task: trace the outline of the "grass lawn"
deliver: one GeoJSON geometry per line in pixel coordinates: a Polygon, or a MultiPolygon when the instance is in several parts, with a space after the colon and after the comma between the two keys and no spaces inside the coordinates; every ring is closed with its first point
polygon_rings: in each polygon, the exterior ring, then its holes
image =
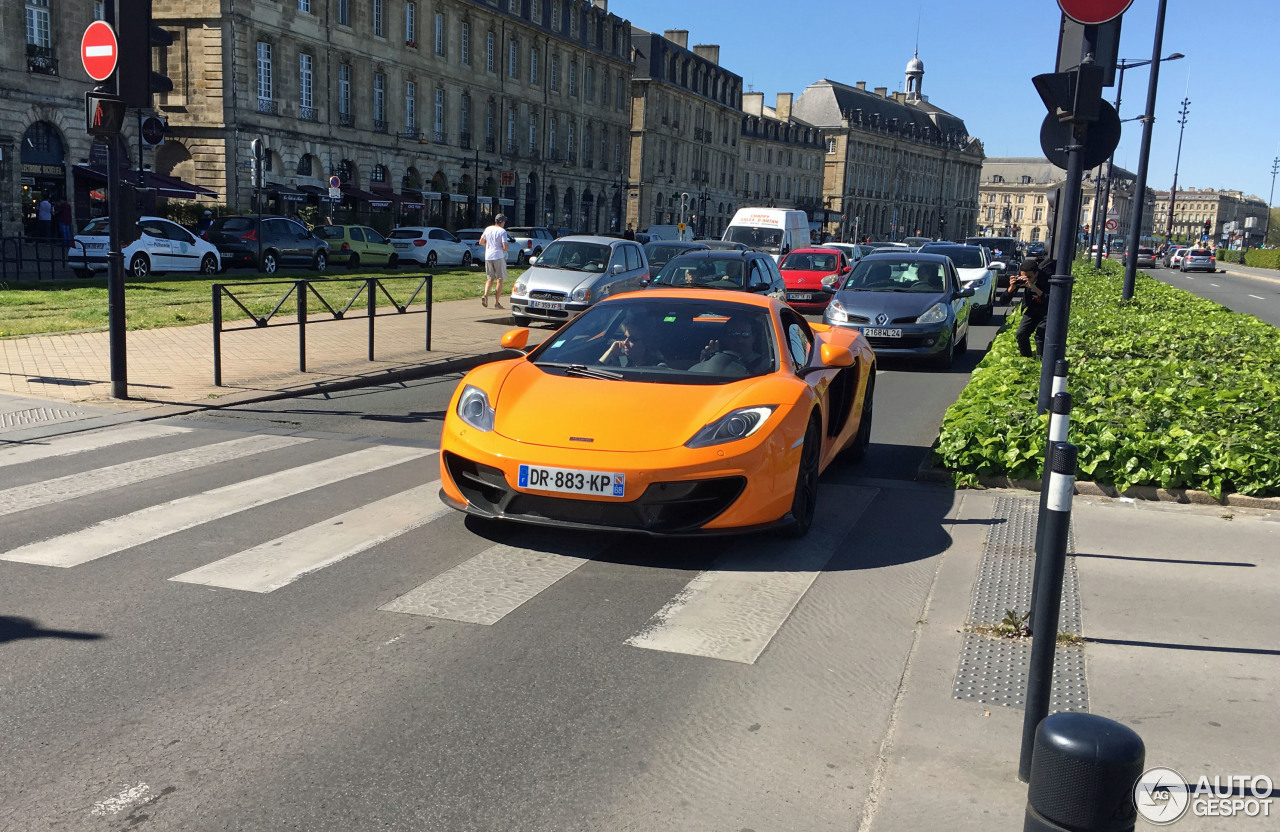
{"type": "MultiPolygon", "coordinates": [[[[0,282],[0,338],[108,327],[106,277],[87,280],[0,282]]],[[[268,280],[265,275],[244,271],[210,278],[203,276],[168,276],[126,281],[126,318],[128,329],[135,330],[211,322],[212,316],[211,284],[219,283],[231,286],[268,280]]],[[[362,287],[361,282],[366,277],[380,277],[393,299],[402,304],[414,294],[424,275],[413,271],[372,270],[352,272],[339,268],[322,274],[310,271],[281,273],[269,279],[280,281],[325,277],[342,281],[315,287],[330,305],[341,310],[362,287]]],[[[479,297],[484,285],[484,271],[458,269],[434,272],[433,300],[444,301],[479,297]]],[[[231,290],[255,315],[267,315],[291,287],[285,286],[248,286],[231,290]]],[[[233,321],[247,316],[224,296],[223,305],[224,320],[233,321]]],[[[292,295],[276,314],[287,316],[296,314],[292,295]]],[[[512,267],[503,291],[509,293],[514,280],[525,269],[512,267]]],[[[307,303],[312,314],[324,308],[312,296],[307,303]]],[[[353,307],[353,312],[366,308],[363,295],[353,307]]],[[[379,297],[379,305],[387,305],[386,297],[379,297]]],[[[423,301],[421,295],[415,299],[415,306],[423,301]]]]}

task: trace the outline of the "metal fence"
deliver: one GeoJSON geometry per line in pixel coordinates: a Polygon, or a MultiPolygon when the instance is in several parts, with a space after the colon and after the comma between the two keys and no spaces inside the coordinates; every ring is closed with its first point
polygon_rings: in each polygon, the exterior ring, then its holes
{"type": "Polygon", "coordinates": [[[74,239],[16,237],[0,237],[0,280],[20,281],[24,280],[69,279],[77,276],[67,260],[73,249],[80,249],[78,256],[84,256],[84,244],[74,239]]]}
{"type": "Polygon", "coordinates": [[[213,283],[212,288],[214,386],[222,386],[221,342],[223,333],[278,327],[296,326],[298,330],[299,372],[306,372],[306,325],[349,319],[347,315],[363,294],[365,301],[365,314],[353,316],[367,318],[368,340],[367,360],[375,361],[375,334],[377,318],[397,314],[425,314],[425,351],[431,351],[432,303],[433,276],[429,274],[424,276],[408,300],[402,304],[395,300],[379,278],[337,278],[285,281],[265,281],[230,284],[213,283]],[[288,287],[270,312],[263,317],[251,311],[235,292],[254,286],[271,286],[288,287]],[[357,282],[361,284],[342,308],[334,308],[315,287],[357,282]],[[223,304],[224,296],[248,316],[251,325],[224,327],[223,304]],[[291,297],[295,298],[296,320],[273,323],[273,319],[291,297]],[[308,297],[315,298],[330,317],[309,320],[308,297]],[[379,292],[396,311],[378,315],[378,301],[379,292]],[[419,311],[409,309],[425,290],[424,305],[419,311]]]}

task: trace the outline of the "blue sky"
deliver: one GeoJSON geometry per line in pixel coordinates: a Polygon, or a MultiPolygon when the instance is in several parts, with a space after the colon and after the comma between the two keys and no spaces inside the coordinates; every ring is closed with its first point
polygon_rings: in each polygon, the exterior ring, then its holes
{"type": "MultiPolygon", "coordinates": [[[[899,0],[895,2],[820,0],[611,0],[609,10],[648,30],[689,29],[691,43],[720,43],[722,65],[742,76],[771,106],[778,91],[801,93],[806,85],[822,77],[900,90],[919,30],[919,51],[926,68],[923,91],[933,103],[964,119],[971,133],[982,140],[988,156],[1040,156],[1038,135],[1045,110],[1029,78],[1053,70],[1060,9],[1055,0],[899,0]]],[[[1239,188],[1268,199],[1273,159],[1280,154],[1280,1],[1236,0],[1227,4],[1168,0],[1163,53],[1182,52],[1188,57],[1161,65],[1148,186],[1167,190],[1172,183],[1178,140],[1178,112],[1184,95],[1191,100],[1178,175],[1179,187],[1239,188]]],[[[1158,0],[1135,0],[1123,19],[1120,58],[1150,59],[1158,0]]],[[[1142,114],[1150,70],[1139,68],[1125,72],[1121,119],[1142,114]]],[[[1141,140],[1141,122],[1125,123],[1116,164],[1136,172],[1141,140]]],[[[1114,87],[1103,94],[1114,103],[1114,87]]]]}

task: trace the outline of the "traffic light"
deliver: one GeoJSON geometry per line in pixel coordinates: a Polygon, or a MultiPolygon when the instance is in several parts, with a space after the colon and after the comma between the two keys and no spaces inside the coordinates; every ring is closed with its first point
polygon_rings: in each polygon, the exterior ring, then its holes
{"type": "Polygon", "coordinates": [[[1210,220],[1204,220],[1204,234],[1207,238],[1211,234],[1211,230],[1212,226],[1210,220]]]}
{"type": "Polygon", "coordinates": [[[173,87],[171,79],[162,74],[152,71],[152,49],[171,46],[173,39],[169,33],[153,24],[151,18],[151,0],[115,0],[115,26],[119,47],[119,59],[116,74],[117,93],[129,107],[151,108],[153,94],[172,91],[173,87]]]}

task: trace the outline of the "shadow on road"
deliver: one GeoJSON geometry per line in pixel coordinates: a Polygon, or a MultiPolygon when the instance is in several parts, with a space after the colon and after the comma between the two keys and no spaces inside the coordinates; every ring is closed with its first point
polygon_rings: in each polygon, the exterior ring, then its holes
{"type": "Polygon", "coordinates": [[[30,619],[11,616],[0,616],[0,644],[23,639],[53,638],[88,641],[106,638],[102,634],[76,631],[45,629],[30,619]]]}

